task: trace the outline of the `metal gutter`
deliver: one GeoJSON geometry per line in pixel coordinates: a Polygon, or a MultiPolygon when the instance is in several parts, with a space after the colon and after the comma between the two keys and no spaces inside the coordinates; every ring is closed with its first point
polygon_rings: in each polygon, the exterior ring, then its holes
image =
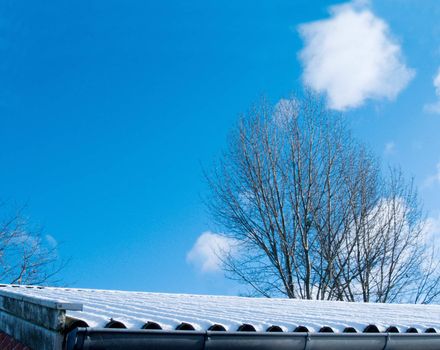
{"type": "Polygon", "coordinates": [[[77,328],[68,334],[65,350],[143,350],[147,349],[162,350],[286,350],[412,350],[440,350],[440,334],[357,333],[278,333],[250,332],[214,332],[145,330],[90,328],[77,328]]]}

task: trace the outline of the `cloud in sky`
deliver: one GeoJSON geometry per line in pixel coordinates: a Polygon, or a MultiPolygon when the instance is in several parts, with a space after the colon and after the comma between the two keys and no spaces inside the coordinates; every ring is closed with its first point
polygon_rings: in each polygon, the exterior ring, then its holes
{"type": "MultiPolygon", "coordinates": [[[[436,216],[431,216],[426,219],[424,223],[424,229],[425,241],[428,246],[435,247],[438,249],[440,248],[440,213],[436,216]]],[[[438,251],[437,252],[438,255],[440,252],[438,251]]]]}
{"type": "Polygon", "coordinates": [[[394,141],[390,141],[386,143],[384,149],[384,154],[388,156],[388,155],[392,155],[395,154],[396,150],[396,145],[394,141]]]}
{"type": "Polygon", "coordinates": [[[435,184],[440,184],[440,163],[439,161],[436,165],[436,169],[435,173],[431,175],[427,178],[426,179],[422,187],[427,188],[425,187],[430,187],[435,184]]]}
{"type": "Polygon", "coordinates": [[[58,246],[58,242],[57,241],[52,235],[48,234],[46,234],[45,237],[46,241],[52,249],[53,248],[54,248],[58,246]]]}
{"type": "Polygon", "coordinates": [[[299,56],[304,68],[303,77],[304,84],[316,91],[326,94],[330,109],[343,110],[360,106],[368,99],[394,99],[402,89],[404,89],[415,74],[414,70],[407,67],[403,61],[400,45],[392,38],[387,22],[373,14],[366,2],[355,1],[329,8],[330,18],[303,24],[299,26],[299,31],[304,41],[305,45],[299,56]]]}
{"type": "Polygon", "coordinates": [[[297,100],[293,99],[280,99],[277,103],[274,108],[273,117],[275,121],[279,124],[282,124],[288,121],[295,116],[298,112],[299,105],[297,100]]]}
{"type": "Polygon", "coordinates": [[[436,217],[430,217],[426,219],[425,224],[425,231],[428,239],[433,239],[433,236],[440,238],[440,215],[436,217]]]}
{"type": "Polygon", "coordinates": [[[201,271],[202,273],[217,272],[221,270],[221,257],[234,251],[234,240],[225,236],[208,231],[206,231],[199,236],[194,245],[187,255],[187,262],[191,264],[201,271]]]}
{"type": "Polygon", "coordinates": [[[425,111],[432,113],[440,114],[440,68],[439,68],[433,80],[433,83],[435,90],[436,95],[438,99],[438,101],[434,103],[428,104],[424,106],[425,111]]]}

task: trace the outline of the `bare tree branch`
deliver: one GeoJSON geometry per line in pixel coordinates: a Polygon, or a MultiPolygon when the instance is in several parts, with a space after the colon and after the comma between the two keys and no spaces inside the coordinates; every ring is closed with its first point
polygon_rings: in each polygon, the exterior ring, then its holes
{"type": "Polygon", "coordinates": [[[424,216],[412,182],[407,182],[400,170],[392,169],[385,176],[379,161],[366,147],[354,139],[343,117],[329,112],[320,97],[308,92],[303,96],[281,101],[274,108],[264,99],[241,118],[229,141],[229,145],[212,171],[206,175],[211,192],[206,202],[215,221],[223,227],[226,234],[242,244],[239,254],[229,254],[223,261],[228,276],[250,287],[258,294],[266,296],[285,296],[292,298],[388,302],[396,301],[431,302],[440,295],[440,279],[435,258],[425,256],[427,252],[423,226],[424,216]]]}

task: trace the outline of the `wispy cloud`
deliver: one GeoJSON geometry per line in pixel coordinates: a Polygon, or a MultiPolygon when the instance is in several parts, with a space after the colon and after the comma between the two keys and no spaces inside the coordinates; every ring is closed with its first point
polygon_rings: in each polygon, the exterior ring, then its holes
{"type": "Polygon", "coordinates": [[[201,271],[202,273],[217,272],[221,270],[222,258],[228,254],[233,253],[235,244],[234,240],[225,236],[208,231],[206,231],[199,236],[194,245],[187,255],[187,262],[191,264],[201,271]]]}
{"type": "Polygon", "coordinates": [[[439,68],[433,80],[433,83],[435,90],[436,95],[438,99],[437,101],[433,103],[427,104],[424,106],[425,111],[432,113],[440,114],[440,68],[439,68]]]}
{"type": "Polygon", "coordinates": [[[440,184],[440,163],[439,161],[436,165],[436,171],[431,175],[427,177],[422,187],[430,187],[436,184],[440,184]]]}
{"type": "Polygon", "coordinates": [[[49,245],[52,248],[56,248],[58,246],[58,242],[57,241],[52,235],[48,234],[46,234],[45,237],[46,241],[49,245]]]}
{"type": "Polygon", "coordinates": [[[426,219],[424,223],[424,230],[426,243],[439,247],[440,239],[440,214],[436,216],[431,216],[426,219]]]}
{"type": "Polygon", "coordinates": [[[368,99],[394,99],[415,75],[415,71],[404,64],[399,44],[392,38],[388,25],[384,20],[374,15],[366,1],[357,1],[330,7],[330,18],[304,24],[299,27],[299,31],[306,45],[300,53],[300,59],[304,67],[303,78],[305,85],[318,92],[325,93],[328,99],[329,107],[338,110],[343,110],[360,106],[368,99]]]}
{"type": "Polygon", "coordinates": [[[275,121],[279,124],[283,124],[292,118],[298,113],[299,105],[298,101],[295,99],[280,99],[275,106],[274,109],[273,117],[275,121]]]}
{"type": "Polygon", "coordinates": [[[396,145],[394,141],[390,141],[386,143],[384,149],[384,154],[387,156],[395,154],[396,150],[396,145]]]}
{"type": "Polygon", "coordinates": [[[432,215],[427,218],[422,224],[423,230],[423,234],[422,238],[424,239],[425,249],[430,249],[431,251],[427,253],[434,255],[431,255],[434,261],[430,260],[430,256],[426,255],[424,260],[422,262],[422,268],[430,269],[432,269],[432,263],[436,264],[439,260],[440,256],[440,213],[437,213],[437,215],[432,215]]]}

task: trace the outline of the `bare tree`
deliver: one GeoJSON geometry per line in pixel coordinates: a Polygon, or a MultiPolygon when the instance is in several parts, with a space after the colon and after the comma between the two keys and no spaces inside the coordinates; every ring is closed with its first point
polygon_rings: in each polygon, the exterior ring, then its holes
{"type": "Polygon", "coordinates": [[[426,245],[423,225],[424,217],[412,183],[407,183],[400,171],[392,170],[386,178],[383,174],[380,163],[366,147],[353,138],[343,117],[328,111],[320,97],[307,92],[304,97],[281,101],[274,107],[264,100],[251,108],[249,112],[241,117],[229,140],[229,146],[207,178],[211,192],[207,204],[215,220],[239,246],[233,254],[227,254],[223,260],[228,276],[246,284],[257,294],[268,296],[282,295],[293,298],[388,302],[400,300],[422,302],[433,301],[440,290],[433,258],[430,266],[425,266],[426,245]]]}
{"type": "MultiPolygon", "coordinates": [[[[362,201],[352,204],[352,229],[346,238],[353,254],[343,254],[344,258],[348,258],[351,270],[346,270],[344,274],[344,284],[348,292],[347,299],[380,302],[409,301],[418,301],[417,292],[421,287],[419,282],[424,279],[434,288],[428,295],[432,296],[440,289],[432,285],[432,278],[437,274],[434,270],[424,266],[424,259],[426,258],[427,244],[425,240],[424,219],[412,182],[407,183],[400,170],[391,169],[386,180],[380,179],[376,184],[376,191],[379,196],[374,196],[372,201],[362,201]]],[[[372,189],[368,192],[364,190],[365,184],[361,183],[355,189],[361,192],[371,193],[372,189]]]]}
{"type": "Polygon", "coordinates": [[[13,210],[6,203],[2,203],[0,207],[3,215],[0,219],[0,279],[1,283],[15,284],[36,284],[57,283],[56,276],[65,265],[65,262],[61,261],[58,256],[56,244],[47,239],[48,236],[44,236],[41,229],[31,224],[29,220],[23,213],[23,209],[13,210]]]}

